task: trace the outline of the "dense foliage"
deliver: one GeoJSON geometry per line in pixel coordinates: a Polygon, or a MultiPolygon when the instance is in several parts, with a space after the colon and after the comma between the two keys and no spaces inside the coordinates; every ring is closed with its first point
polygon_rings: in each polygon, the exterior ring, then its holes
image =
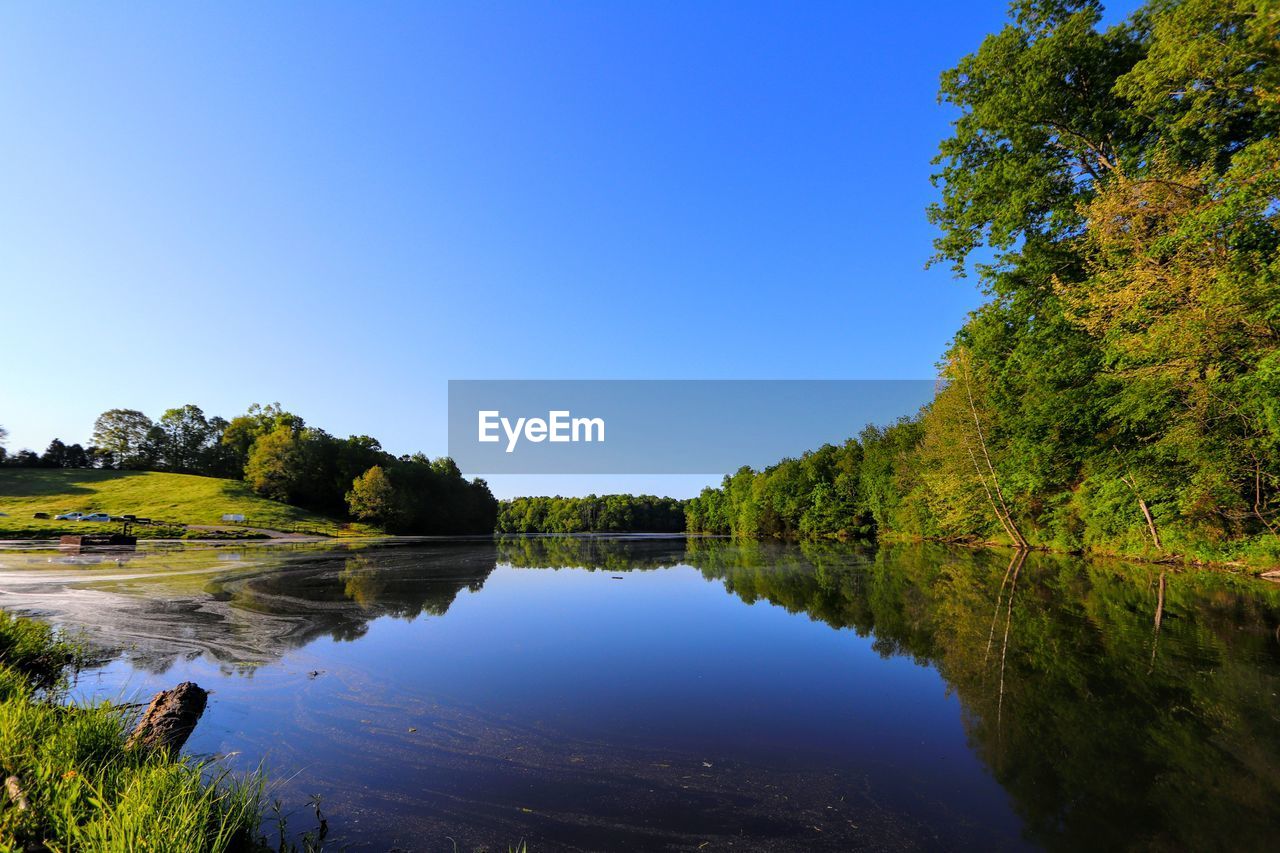
{"type": "Polygon", "coordinates": [[[524,497],[503,501],[499,505],[496,530],[503,533],[661,532],[682,532],[685,527],[684,502],[672,498],[649,495],[592,495],[584,497],[524,497]]]}
{"type": "Polygon", "coordinates": [[[398,533],[427,534],[488,533],[493,531],[497,504],[483,479],[466,480],[452,460],[444,457],[432,460],[420,454],[397,457],[383,450],[377,439],[365,435],[337,438],[276,405],[251,406],[246,413],[230,420],[208,416],[197,406],[190,404],[165,411],[157,422],[137,410],[115,409],[103,413],[94,424],[93,445],[87,449],[55,439],[43,456],[25,450],[5,460],[10,465],[53,468],[93,468],[158,471],[244,479],[259,495],[335,517],[351,516],[398,533]],[[378,484],[376,496],[369,488],[374,479],[378,484]]]}
{"type": "Polygon", "coordinates": [[[840,447],[826,445],[797,459],[788,459],[757,473],[747,466],[725,478],[720,489],[707,489],[686,504],[687,527],[689,531],[751,537],[755,536],[812,537],[828,536],[853,537],[869,535],[874,532],[872,517],[867,510],[866,487],[862,481],[863,448],[859,442],[851,440],[840,447]]]}
{"type": "Polygon", "coordinates": [[[896,534],[1162,556],[1174,553],[1224,557],[1251,550],[1280,555],[1280,138],[1280,4],[1259,0],[1187,0],[1151,3],[1120,24],[1103,30],[1097,2],[1015,2],[1012,21],[943,76],[941,96],[961,113],[937,157],[940,199],[928,212],[940,229],[936,259],[976,273],[990,299],[961,329],[944,355],[938,394],[916,418],[864,434],[844,471],[813,476],[809,456],[759,472],[741,471],[689,505],[690,529],[755,535],[852,533],[868,526],[896,534]]]}

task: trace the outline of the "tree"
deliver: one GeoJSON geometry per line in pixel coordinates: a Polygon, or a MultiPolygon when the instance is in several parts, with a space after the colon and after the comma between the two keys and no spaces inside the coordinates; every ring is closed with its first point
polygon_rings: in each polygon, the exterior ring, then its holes
{"type": "Polygon", "coordinates": [[[140,411],[129,409],[111,409],[100,415],[95,422],[92,439],[95,446],[110,456],[113,466],[117,468],[133,468],[142,466],[146,461],[148,436],[154,425],[150,418],[140,411]]]}
{"type": "Polygon", "coordinates": [[[998,287],[1000,280],[991,273],[1017,267],[1021,254],[1042,252],[1079,234],[1082,224],[1076,203],[1100,180],[1138,159],[1144,139],[1141,124],[1132,121],[1114,86],[1142,55],[1140,27],[1128,24],[1098,31],[1102,7],[1094,0],[1020,0],[1013,4],[1013,21],[1002,30],[985,38],[978,50],[942,76],[940,99],[960,109],[953,136],[942,142],[935,163],[941,167],[934,179],[941,187],[941,199],[929,207],[929,217],[943,232],[936,242],[936,260],[949,261],[961,272],[970,253],[984,245],[997,251],[997,263],[984,274],[984,284],[998,287]]]}
{"type": "Polygon", "coordinates": [[[80,444],[73,444],[68,446],[60,440],[55,438],[50,443],[45,452],[40,458],[40,466],[51,468],[82,468],[91,467],[89,456],[80,444]]]}
{"type": "Polygon", "coordinates": [[[8,457],[8,464],[17,467],[41,467],[41,461],[40,455],[28,449],[22,449],[12,456],[8,457]]]}
{"type": "Polygon", "coordinates": [[[83,446],[78,442],[67,447],[64,458],[64,467],[71,468],[88,468],[93,467],[91,458],[83,446]]]}
{"type": "Polygon", "coordinates": [[[56,438],[51,441],[41,459],[42,467],[57,468],[67,467],[66,463],[67,459],[67,446],[60,440],[56,438]]]}
{"type": "Polygon", "coordinates": [[[166,470],[187,473],[205,473],[204,466],[208,459],[210,451],[219,441],[226,422],[219,418],[209,421],[201,408],[192,403],[181,407],[169,409],[164,412],[151,436],[153,442],[158,464],[166,470]]]}
{"type": "MultiPolygon", "coordinates": [[[[936,257],[964,272],[974,251],[985,246],[994,258],[976,268],[991,299],[961,328],[947,361],[964,351],[974,377],[972,406],[996,431],[986,436],[994,466],[977,453],[991,496],[990,509],[1014,542],[1023,534],[1068,547],[1168,548],[1171,540],[1214,541],[1274,529],[1280,480],[1280,431],[1273,429],[1280,388],[1276,198],[1280,123],[1280,8],[1257,0],[1194,0],[1147,4],[1127,21],[1102,30],[1100,4],[1086,0],[1023,0],[1014,4],[1012,21],[942,78],[942,97],[962,111],[937,158],[941,195],[928,214],[940,230],[936,257]]],[[[942,398],[924,422],[920,484],[904,493],[904,508],[918,495],[936,522],[941,483],[960,484],[928,469],[950,453],[942,398]]]]}
{"type": "Polygon", "coordinates": [[[346,494],[346,500],[352,515],[359,519],[380,524],[384,524],[392,520],[396,512],[396,499],[395,490],[389,477],[381,466],[375,465],[354,479],[351,490],[346,494]]]}
{"type": "Polygon", "coordinates": [[[256,440],[245,467],[245,479],[256,492],[271,499],[288,502],[295,498],[305,473],[301,464],[303,456],[301,442],[289,426],[280,426],[270,433],[256,440]]]}
{"type": "Polygon", "coordinates": [[[284,425],[299,434],[305,427],[305,423],[301,417],[283,410],[279,403],[272,403],[265,406],[255,403],[250,406],[245,414],[232,419],[223,429],[220,441],[226,450],[225,464],[233,477],[242,475],[255,441],[262,436],[270,433],[284,425]]]}

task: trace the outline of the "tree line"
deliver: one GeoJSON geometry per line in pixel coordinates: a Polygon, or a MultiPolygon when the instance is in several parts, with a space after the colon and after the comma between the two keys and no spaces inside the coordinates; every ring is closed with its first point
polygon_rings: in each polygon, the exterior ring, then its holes
{"type": "Polygon", "coordinates": [[[246,413],[230,420],[206,416],[199,406],[191,404],[166,410],[156,421],[137,409],[111,409],[96,418],[90,447],[53,440],[43,455],[26,449],[8,457],[0,446],[0,461],[12,466],[160,471],[245,480],[259,495],[337,517],[350,517],[382,526],[391,532],[419,534],[490,533],[494,528],[498,505],[483,479],[465,479],[451,458],[430,459],[422,454],[396,456],[382,449],[377,439],[364,435],[336,438],[276,404],[250,406],[246,413]]]}
{"type": "Polygon", "coordinates": [[[759,472],[744,469],[688,504],[689,529],[757,535],[842,535],[861,531],[1158,556],[1179,553],[1223,559],[1255,551],[1280,558],[1280,135],[1280,6],[1259,0],[1187,0],[1149,3],[1120,23],[1103,29],[1097,2],[1014,2],[1011,21],[941,78],[941,97],[959,113],[936,159],[939,197],[927,214],[940,230],[933,261],[977,277],[990,300],[971,315],[942,356],[938,394],[917,416],[759,472]]]}
{"type": "Polygon", "coordinates": [[[685,527],[684,502],[674,498],[649,495],[616,494],[599,496],[593,494],[585,497],[523,497],[499,502],[496,531],[504,533],[663,532],[682,532],[685,527]]]}
{"type": "Polygon", "coordinates": [[[876,534],[875,516],[868,498],[874,488],[867,480],[874,468],[864,468],[865,447],[858,440],[850,439],[840,446],[827,444],[796,459],[786,459],[759,472],[745,466],[724,478],[719,488],[707,488],[685,504],[686,527],[689,532],[750,537],[818,538],[868,538],[876,534]]]}

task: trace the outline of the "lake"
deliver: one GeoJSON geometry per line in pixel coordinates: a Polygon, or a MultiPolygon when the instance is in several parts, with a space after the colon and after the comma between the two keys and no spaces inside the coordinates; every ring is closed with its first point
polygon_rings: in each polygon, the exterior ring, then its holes
{"type": "Polygon", "coordinates": [[[334,849],[377,850],[543,850],[1271,849],[1280,819],[1280,585],[1233,575],[1053,556],[926,546],[791,545],[673,537],[249,543],[214,546],[143,544],[136,554],[89,557],[17,548],[0,551],[0,607],[37,615],[84,636],[102,655],[75,685],[77,698],[139,701],[188,679],[213,692],[187,749],[237,770],[266,768],[293,833],[317,828],[308,801],[318,795],[334,849]]]}

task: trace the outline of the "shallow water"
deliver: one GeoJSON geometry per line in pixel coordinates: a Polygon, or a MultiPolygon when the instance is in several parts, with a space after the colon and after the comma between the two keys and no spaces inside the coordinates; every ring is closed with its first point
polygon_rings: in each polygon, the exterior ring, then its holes
{"type": "Polygon", "coordinates": [[[137,700],[187,679],[214,692],[187,750],[245,770],[266,763],[295,832],[315,828],[306,800],[318,794],[336,849],[503,850],[525,839],[533,850],[1094,849],[1264,849],[1280,817],[1280,586],[1232,576],[1053,557],[913,546],[870,548],[632,537],[620,538],[147,547],[132,555],[75,558],[52,551],[0,550],[0,607],[44,615],[102,648],[105,662],[80,676],[78,697],[137,700]]]}

